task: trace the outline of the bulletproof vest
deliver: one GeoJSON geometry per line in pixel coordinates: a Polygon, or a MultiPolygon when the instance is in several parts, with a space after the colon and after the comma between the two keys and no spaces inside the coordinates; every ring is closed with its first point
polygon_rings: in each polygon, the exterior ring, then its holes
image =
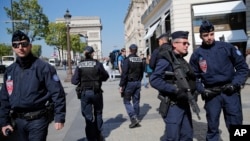
{"type": "Polygon", "coordinates": [[[81,88],[95,89],[99,89],[100,87],[99,79],[100,77],[98,71],[97,65],[97,61],[95,60],[85,60],[81,62],[80,62],[78,66],[79,66],[81,79],[80,78],[81,82],[81,88]]]}
{"type": "Polygon", "coordinates": [[[131,56],[127,59],[129,59],[129,66],[128,79],[130,80],[134,80],[134,81],[142,79],[141,78],[141,74],[143,71],[143,63],[141,58],[137,56],[131,56]]]}
{"type": "Polygon", "coordinates": [[[186,75],[186,79],[188,82],[191,90],[195,90],[196,86],[195,87],[196,83],[195,82],[196,78],[194,73],[191,67],[186,60],[182,57],[178,58],[178,59],[181,64],[182,69],[183,71],[186,75]]]}
{"type": "MultiPolygon", "coordinates": [[[[172,62],[177,61],[180,63],[181,70],[182,69],[186,79],[189,84],[191,90],[195,90],[196,86],[195,85],[196,78],[194,73],[191,67],[188,63],[183,57],[176,55],[174,56],[176,57],[173,57],[174,53],[173,54],[172,49],[168,48],[162,48],[162,49],[159,54],[164,58],[168,60],[174,69],[174,65],[176,65],[172,62]],[[178,60],[175,60],[176,59],[178,60]]],[[[174,79],[176,78],[171,77],[167,77],[166,81],[170,82],[171,83],[175,83],[174,79]]]]}

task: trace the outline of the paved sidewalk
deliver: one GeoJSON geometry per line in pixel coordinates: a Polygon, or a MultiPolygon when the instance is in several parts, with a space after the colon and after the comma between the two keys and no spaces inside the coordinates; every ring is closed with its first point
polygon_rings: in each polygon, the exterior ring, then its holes
{"type": "MultiPolygon", "coordinates": [[[[103,128],[103,133],[105,137],[106,141],[128,141],[126,140],[135,141],[155,141],[159,140],[163,136],[164,128],[164,123],[157,110],[160,101],[157,98],[157,91],[151,87],[147,89],[142,86],[141,95],[141,117],[142,119],[140,128],[136,128],[132,129],[129,128],[130,121],[128,117],[124,107],[123,102],[118,91],[118,86],[119,80],[115,81],[103,83],[104,96],[104,104],[103,117],[104,121],[103,128]]],[[[52,128],[48,136],[48,141],[52,141],[56,140],[61,141],[84,141],[86,136],[84,132],[85,128],[85,122],[81,114],[80,107],[80,101],[76,97],[74,90],[74,86],[66,84],[67,86],[72,88],[67,96],[73,96],[69,99],[71,100],[67,99],[67,119],[65,127],[62,131],[56,131],[52,128]]],[[[199,98],[198,103],[201,111],[200,115],[202,120],[198,120],[197,116],[193,113],[194,137],[194,141],[204,141],[206,133],[207,126],[206,122],[205,113],[203,106],[204,102],[199,98]]],[[[242,100],[244,119],[244,124],[250,124],[250,115],[246,114],[250,112],[250,97],[248,92],[250,91],[250,85],[246,85],[242,90],[242,100]]],[[[223,114],[221,114],[220,127],[221,141],[229,141],[229,135],[226,128],[224,123],[223,114]]]]}

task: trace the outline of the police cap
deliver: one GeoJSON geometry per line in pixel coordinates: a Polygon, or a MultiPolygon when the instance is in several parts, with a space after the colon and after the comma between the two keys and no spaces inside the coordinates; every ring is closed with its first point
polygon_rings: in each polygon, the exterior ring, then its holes
{"type": "Polygon", "coordinates": [[[85,51],[91,54],[91,53],[95,52],[94,51],[93,47],[90,46],[86,46],[84,50],[85,51]]]}
{"type": "Polygon", "coordinates": [[[188,36],[189,32],[187,31],[178,31],[174,32],[171,34],[172,40],[179,38],[189,39],[188,38],[188,36]]]}
{"type": "Polygon", "coordinates": [[[168,39],[169,35],[168,33],[165,33],[161,34],[158,38],[157,36],[157,40],[162,39],[160,38],[167,37],[168,39]]]}
{"type": "Polygon", "coordinates": [[[17,41],[28,40],[26,41],[30,42],[30,40],[29,38],[26,34],[19,30],[18,30],[14,32],[12,36],[12,42],[17,41]]]}
{"type": "Polygon", "coordinates": [[[137,49],[138,48],[136,44],[131,44],[129,48],[132,49],[137,49]]]}
{"type": "Polygon", "coordinates": [[[201,22],[203,23],[200,25],[199,33],[200,32],[201,33],[205,33],[214,31],[214,25],[208,21],[206,20],[201,22]]]}

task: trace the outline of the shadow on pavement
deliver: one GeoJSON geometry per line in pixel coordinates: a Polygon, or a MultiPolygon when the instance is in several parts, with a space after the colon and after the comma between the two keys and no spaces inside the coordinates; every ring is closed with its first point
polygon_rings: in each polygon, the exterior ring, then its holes
{"type": "Polygon", "coordinates": [[[146,116],[148,112],[152,107],[148,104],[145,104],[144,102],[143,106],[140,107],[140,115],[139,119],[141,120],[146,116]]]}
{"type": "Polygon", "coordinates": [[[205,141],[206,139],[207,124],[207,123],[202,122],[198,122],[194,120],[192,120],[193,124],[193,128],[194,132],[193,138],[197,140],[198,141],[205,141]]]}
{"type": "Polygon", "coordinates": [[[103,133],[104,137],[108,137],[110,135],[111,131],[119,127],[120,127],[120,125],[128,119],[124,118],[122,114],[118,114],[116,117],[108,119],[108,120],[104,122],[103,127],[104,131],[103,129],[103,133]]]}

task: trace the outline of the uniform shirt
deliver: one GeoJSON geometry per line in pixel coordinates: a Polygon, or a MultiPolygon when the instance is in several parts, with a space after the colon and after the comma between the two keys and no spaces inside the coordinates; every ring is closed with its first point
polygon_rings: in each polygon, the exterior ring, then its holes
{"type": "Polygon", "coordinates": [[[59,77],[57,75],[55,68],[43,61],[39,59],[35,59],[33,63],[29,67],[25,68],[21,68],[19,64],[15,62],[10,66],[6,70],[4,77],[4,82],[2,86],[0,98],[1,102],[0,115],[0,121],[2,122],[2,126],[8,125],[8,112],[12,109],[17,112],[30,112],[45,109],[45,103],[52,100],[54,104],[55,112],[54,120],[57,122],[64,123],[65,121],[66,104],[65,97],[65,93],[60,81],[59,77]]]}
{"type": "Polygon", "coordinates": [[[226,83],[231,83],[236,86],[240,86],[244,84],[246,80],[248,72],[248,67],[241,52],[232,45],[228,43],[225,42],[215,41],[213,45],[210,46],[202,45],[194,51],[194,52],[191,56],[190,60],[190,64],[193,68],[196,75],[198,79],[197,84],[197,89],[200,93],[204,90],[204,86],[202,85],[214,85],[226,83]]]}
{"type": "MultiPolygon", "coordinates": [[[[122,68],[122,72],[124,73],[122,73],[119,85],[121,87],[125,86],[128,81],[128,77],[130,69],[129,62],[130,62],[129,59],[131,57],[138,57],[138,56],[134,54],[130,54],[124,61],[123,67],[122,68]]],[[[143,77],[144,69],[144,67],[141,61],[141,66],[138,65],[138,67],[141,67],[141,71],[139,75],[138,73],[139,77],[140,78],[133,78],[135,79],[139,79],[140,82],[143,77]]]]}
{"type": "MultiPolygon", "coordinates": [[[[106,81],[109,77],[109,75],[105,69],[104,70],[103,64],[98,61],[97,60],[97,64],[96,65],[98,69],[100,75],[100,87],[102,83],[101,82],[102,81],[106,81]]],[[[79,66],[77,66],[73,75],[71,81],[72,84],[77,85],[80,83],[81,79],[79,66]]]]}

